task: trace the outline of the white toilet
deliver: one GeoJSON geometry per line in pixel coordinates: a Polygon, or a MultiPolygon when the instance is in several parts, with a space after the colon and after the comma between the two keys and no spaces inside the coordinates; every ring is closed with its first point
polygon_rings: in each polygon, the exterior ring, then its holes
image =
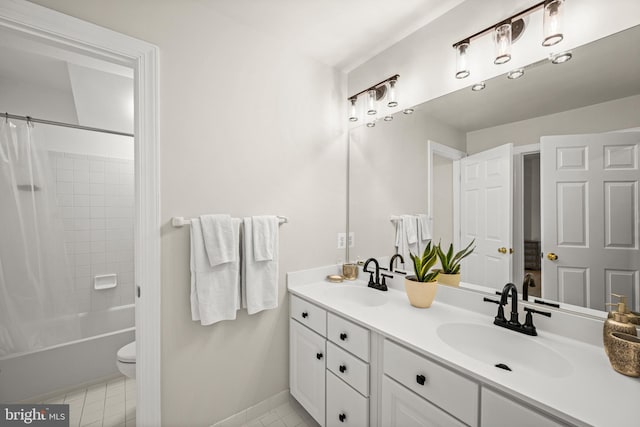
{"type": "Polygon", "coordinates": [[[120,372],[124,375],[129,378],[136,378],[136,342],[134,341],[119,349],[117,353],[117,366],[120,372]]]}

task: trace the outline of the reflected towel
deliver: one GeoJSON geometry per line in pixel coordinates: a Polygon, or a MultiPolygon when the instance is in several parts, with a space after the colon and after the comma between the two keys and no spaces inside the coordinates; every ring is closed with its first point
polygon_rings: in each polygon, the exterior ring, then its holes
{"type": "Polygon", "coordinates": [[[432,220],[425,214],[417,214],[418,224],[418,249],[421,254],[429,242],[432,238],[432,220]]]}
{"type": "MultiPolygon", "coordinates": [[[[278,229],[273,233],[272,254],[272,259],[267,261],[257,261],[254,252],[254,223],[253,218],[248,217],[243,219],[244,226],[243,235],[243,243],[242,296],[243,306],[247,308],[248,314],[253,314],[263,310],[276,308],[278,305],[278,246],[279,242],[278,229]]],[[[277,218],[273,217],[275,220],[277,225],[277,218]]]]}
{"type": "MultiPolygon", "coordinates": [[[[200,219],[194,218],[191,223],[191,302],[192,320],[200,321],[202,325],[209,325],[222,320],[232,320],[236,318],[236,312],[240,307],[240,268],[239,255],[235,255],[235,261],[223,263],[212,267],[206,252],[200,219]]],[[[239,238],[240,219],[232,219],[232,229],[237,242],[239,238]]],[[[236,247],[236,252],[240,250],[236,247]]]]}

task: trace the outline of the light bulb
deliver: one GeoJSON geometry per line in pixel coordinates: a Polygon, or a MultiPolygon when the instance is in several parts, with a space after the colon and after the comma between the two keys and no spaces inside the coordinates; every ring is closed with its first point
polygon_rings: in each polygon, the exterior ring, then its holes
{"type": "Polygon", "coordinates": [[[480,82],[475,84],[471,86],[472,91],[480,91],[484,89],[485,89],[486,86],[484,82],[480,82]]]}

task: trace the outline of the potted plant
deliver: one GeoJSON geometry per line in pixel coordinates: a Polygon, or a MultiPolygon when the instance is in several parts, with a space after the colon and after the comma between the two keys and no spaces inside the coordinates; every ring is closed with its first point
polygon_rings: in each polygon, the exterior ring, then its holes
{"type": "Polygon", "coordinates": [[[426,308],[430,307],[435,297],[437,289],[437,279],[439,271],[431,271],[432,267],[437,263],[437,246],[432,246],[430,241],[426,247],[421,257],[415,255],[410,253],[414,268],[415,275],[405,277],[405,288],[410,304],[415,307],[422,308],[426,308]]]}
{"type": "Polygon", "coordinates": [[[436,248],[437,254],[441,264],[441,268],[437,283],[452,286],[459,286],[460,280],[460,262],[474,251],[475,247],[471,247],[475,241],[475,239],[473,239],[466,248],[454,254],[453,246],[451,243],[446,253],[442,250],[440,242],[436,248]]]}

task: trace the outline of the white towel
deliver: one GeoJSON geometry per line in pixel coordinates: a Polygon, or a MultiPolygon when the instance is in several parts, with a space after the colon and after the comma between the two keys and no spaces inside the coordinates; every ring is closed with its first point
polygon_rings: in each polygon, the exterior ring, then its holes
{"type": "Polygon", "coordinates": [[[397,250],[396,252],[402,255],[405,260],[405,263],[411,263],[410,253],[417,255],[421,255],[419,251],[417,233],[417,217],[413,215],[402,215],[395,221],[396,227],[396,237],[395,242],[397,250]],[[416,237],[414,243],[409,243],[409,234],[416,237]],[[406,231],[410,228],[409,232],[406,231]]]}
{"type": "Polygon", "coordinates": [[[274,246],[277,242],[277,237],[279,222],[278,218],[275,216],[253,216],[252,219],[253,243],[253,253],[255,261],[269,261],[273,260],[274,254],[274,246]]]}
{"type": "MultiPolygon", "coordinates": [[[[212,267],[206,253],[200,219],[194,218],[191,222],[191,298],[192,320],[200,321],[202,325],[209,325],[222,320],[232,320],[236,318],[236,312],[240,307],[240,268],[239,255],[235,255],[235,261],[225,263],[212,267]]],[[[239,236],[240,219],[232,219],[233,231],[235,236],[239,236]]],[[[238,246],[235,251],[240,251],[238,246]]],[[[239,237],[235,237],[238,242],[239,237]]]]}
{"type": "Polygon", "coordinates": [[[418,222],[418,249],[421,255],[424,250],[426,246],[432,239],[432,220],[425,214],[417,214],[418,222]]]}
{"type": "Polygon", "coordinates": [[[238,234],[234,233],[234,229],[231,217],[226,214],[218,214],[216,215],[204,215],[200,216],[200,221],[204,243],[205,250],[211,267],[230,262],[236,261],[238,252],[238,234]]]}
{"type": "MultiPolygon", "coordinates": [[[[243,255],[242,296],[243,304],[247,309],[249,315],[253,314],[263,310],[277,308],[278,302],[278,230],[272,234],[272,259],[267,261],[256,261],[254,253],[254,221],[248,217],[243,220],[244,225],[243,238],[243,255]]],[[[277,225],[277,218],[273,217],[275,220],[277,225]]]]}

